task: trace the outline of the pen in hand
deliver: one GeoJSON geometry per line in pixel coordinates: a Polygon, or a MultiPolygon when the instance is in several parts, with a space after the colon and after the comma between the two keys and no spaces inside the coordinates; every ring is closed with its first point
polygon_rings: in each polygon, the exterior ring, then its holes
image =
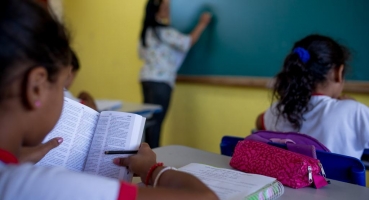
{"type": "Polygon", "coordinates": [[[136,150],[133,150],[129,151],[105,151],[104,153],[107,155],[122,154],[136,154],[139,152],[136,150]]]}

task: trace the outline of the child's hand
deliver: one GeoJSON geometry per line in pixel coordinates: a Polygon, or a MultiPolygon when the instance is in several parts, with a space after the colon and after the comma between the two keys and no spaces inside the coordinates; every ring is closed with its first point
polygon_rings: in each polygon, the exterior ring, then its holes
{"type": "Polygon", "coordinates": [[[146,182],[145,181],[147,174],[152,166],[156,164],[156,155],[151,149],[147,143],[142,143],[139,149],[137,154],[129,157],[127,158],[116,158],[113,160],[114,164],[121,166],[127,166],[129,170],[135,174],[136,174],[141,177],[142,182],[146,182]]]}
{"type": "Polygon", "coordinates": [[[43,144],[41,144],[35,147],[22,147],[21,150],[19,158],[20,163],[24,163],[29,162],[34,163],[34,164],[38,162],[51,150],[59,146],[63,141],[63,139],[61,138],[54,138],[43,144]]]}
{"type": "Polygon", "coordinates": [[[97,107],[95,103],[94,99],[89,93],[85,92],[81,92],[78,96],[79,100],[80,98],[82,102],[80,102],[87,106],[95,110],[97,110],[97,107]]]}
{"type": "Polygon", "coordinates": [[[208,25],[210,23],[212,16],[209,12],[206,12],[202,14],[200,18],[200,23],[204,25],[208,25]]]}

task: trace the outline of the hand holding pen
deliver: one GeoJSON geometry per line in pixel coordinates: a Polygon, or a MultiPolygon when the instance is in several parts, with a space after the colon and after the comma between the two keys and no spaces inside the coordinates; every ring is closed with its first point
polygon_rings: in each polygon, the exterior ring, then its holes
{"type": "Polygon", "coordinates": [[[114,164],[121,166],[126,166],[132,172],[140,176],[143,182],[145,182],[145,179],[150,168],[157,163],[156,160],[156,155],[151,149],[147,143],[142,143],[137,153],[137,154],[124,158],[116,158],[113,160],[114,164]]]}

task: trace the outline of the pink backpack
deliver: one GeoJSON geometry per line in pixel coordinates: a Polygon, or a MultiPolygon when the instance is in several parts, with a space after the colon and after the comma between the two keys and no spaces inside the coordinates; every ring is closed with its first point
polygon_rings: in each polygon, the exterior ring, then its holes
{"type": "Polygon", "coordinates": [[[316,188],[324,187],[327,183],[324,171],[320,161],[314,158],[289,151],[260,142],[259,142],[249,140],[239,141],[236,147],[229,165],[238,170],[249,173],[259,174],[275,178],[283,184],[292,188],[302,188],[308,186],[313,186],[316,188]]]}
{"type": "Polygon", "coordinates": [[[258,131],[245,138],[245,140],[238,143],[236,147],[232,158],[230,164],[234,168],[244,172],[260,174],[276,178],[285,185],[294,188],[300,188],[313,185],[316,188],[324,187],[327,183],[323,167],[318,159],[317,161],[316,150],[330,152],[329,149],[322,144],[316,139],[304,134],[291,132],[258,131]],[[285,149],[278,148],[280,147],[285,149]]]}

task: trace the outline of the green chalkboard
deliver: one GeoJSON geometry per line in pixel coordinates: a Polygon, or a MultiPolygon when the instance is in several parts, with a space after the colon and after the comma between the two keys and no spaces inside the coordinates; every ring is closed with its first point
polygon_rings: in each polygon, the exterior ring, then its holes
{"type": "Polygon", "coordinates": [[[287,54],[291,49],[294,42],[310,34],[316,33],[330,36],[351,49],[353,53],[353,57],[347,78],[350,80],[369,81],[369,69],[367,59],[369,55],[369,0],[171,0],[171,18],[173,27],[185,33],[189,33],[194,27],[202,11],[210,11],[214,17],[212,22],[202,36],[200,40],[190,51],[179,72],[180,75],[202,75],[273,77],[280,69],[287,54]]]}

